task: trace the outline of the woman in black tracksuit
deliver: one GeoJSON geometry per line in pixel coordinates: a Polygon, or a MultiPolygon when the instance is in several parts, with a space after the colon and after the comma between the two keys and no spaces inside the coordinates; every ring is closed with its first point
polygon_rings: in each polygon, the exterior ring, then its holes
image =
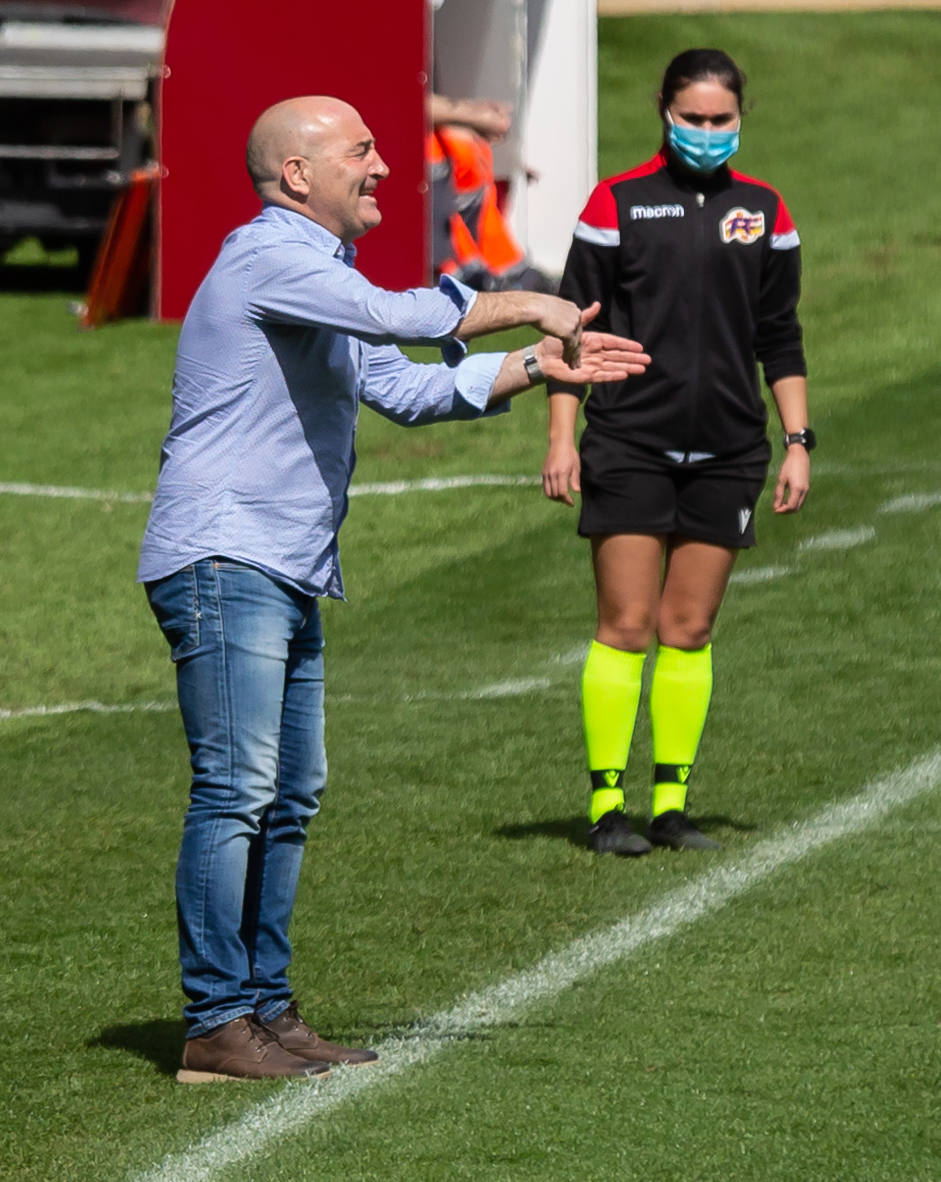
{"type": "Polygon", "coordinates": [[[707,714],[712,684],[711,633],[737,553],[754,544],[754,511],[771,454],[756,366],[759,360],[783,425],[785,452],[774,493],[775,513],[795,513],[808,493],[813,434],[809,429],[804,358],[796,310],[800,277],[799,237],[782,198],[771,186],[731,170],[726,163],[738,146],[745,77],[726,53],[698,48],[677,56],[666,69],[658,101],[665,139],[654,159],[597,185],[578,221],[560,292],[582,308],[600,300],[601,312],[591,327],[640,340],[653,359],[645,374],[623,382],[596,384],[585,403],[586,427],[577,450],[573,437],[583,389],[549,383],[549,450],[542,474],[546,496],[572,505],[572,491],[581,493],[579,533],[591,539],[599,622],[582,675],[582,703],[591,785],[589,846],[598,853],[645,854],[654,843],[678,849],[717,847],[688,820],[685,792],[707,714]],[[644,657],[655,636],[658,642],[650,693],[654,765],[651,819],[646,838],[632,830],[624,814],[623,778],[638,705],[644,657]]]}

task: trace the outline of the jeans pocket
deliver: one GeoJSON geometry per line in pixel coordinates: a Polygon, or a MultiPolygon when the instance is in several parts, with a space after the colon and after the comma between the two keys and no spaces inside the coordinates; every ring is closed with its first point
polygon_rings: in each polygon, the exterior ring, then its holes
{"type": "Polygon", "coordinates": [[[242,571],[257,573],[258,568],[246,563],[231,559],[215,557],[210,560],[214,569],[237,572],[242,571]]]}
{"type": "Polygon", "coordinates": [[[171,649],[171,660],[176,662],[196,650],[200,643],[200,626],[201,616],[198,586],[195,567],[189,566],[165,578],[144,584],[151,609],[171,649]]]}

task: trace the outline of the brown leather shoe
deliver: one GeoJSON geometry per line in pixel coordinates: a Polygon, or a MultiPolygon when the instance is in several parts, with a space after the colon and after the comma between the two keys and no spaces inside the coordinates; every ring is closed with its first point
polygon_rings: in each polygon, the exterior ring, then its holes
{"type": "Polygon", "coordinates": [[[245,1016],[226,1023],[203,1035],[187,1040],[184,1047],[182,1065],[175,1076],[179,1082],[192,1083],[232,1080],[289,1077],[311,1078],[324,1076],[330,1072],[330,1063],[311,1056],[300,1057],[285,1050],[275,1037],[257,1023],[254,1018],[245,1016]]]}
{"type": "Polygon", "coordinates": [[[263,1021],[256,1013],[255,1021],[274,1036],[283,1049],[306,1060],[320,1061],[347,1066],[358,1066],[376,1063],[380,1057],[375,1051],[341,1046],[323,1039],[305,1023],[299,1014],[297,1003],[293,1002],[279,1016],[270,1021],[263,1021]]]}

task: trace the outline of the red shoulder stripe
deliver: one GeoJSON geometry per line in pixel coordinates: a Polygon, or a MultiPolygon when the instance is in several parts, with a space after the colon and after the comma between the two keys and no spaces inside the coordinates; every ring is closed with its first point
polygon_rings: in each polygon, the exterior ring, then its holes
{"type": "Polygon", "coordinates": [[[595,228],[612,230],[617,229],[618,224],[616,204],[607,181],[602,181],[595,187],[579,217],[579,221],[595,228]]]}
{"type": "Polygon", "coordinates": [[[613,186],[622,182],[653,174],[666,165],[665,156],[662,150],[654,158],[628,171],[600,181],[593,191],[580,216],[579,221],[600,229],[617,229],[618,225],[616,204],[611,190],[613,186]]]}
{"type": "Polygon", "coordinates": [[[604,183],[612,185],[628,180],[650,175],[665,167],[667,162],[665,152],[662,148],[653,158],[623,173],[607,179],[604,183]]]}
{"type": "Polygon", "coordinates": [[[775,234],[786,234],[795,230],[794,222],[780,193],[770,184],[758,178],[751,177],[745,174],[730,169],[731,178],[738,182],[755,185],[771,191],[778,199],[778,206],[775,224],[772,231],[775,234]]]}

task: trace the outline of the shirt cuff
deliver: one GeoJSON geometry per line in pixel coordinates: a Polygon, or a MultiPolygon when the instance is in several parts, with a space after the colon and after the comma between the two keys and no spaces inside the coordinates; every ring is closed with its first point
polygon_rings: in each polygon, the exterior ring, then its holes
{"type": "MultiPolygon", "coordinates": [[[[466,316],[475,303],[478,293],[449,275],[442,275],[439,280],[439,290],[449,297],[460,313],[455,326],[466,316]]],[[[455,337],[448,337],[441,344],[442,359],[451,369],[461,363],[467,352],[467,346],[455,337]]]]}
{"type": "Polygon", "coordinates": [[[457,365],[455,375],[455,390],[462,400],[482,417],[487,417],[508,412],[510,408],[510,400],[505,400],[495,407],[488,408],[487,404],[498,374],[507,355],[503,353],[479,353],[467,356],[457,365]]]}
{"type": "Polygon", "coordinates": [[[478,293],[449,274],[440,275],[438,286],[440,290],[449,297],[460,311],[460,318],[466,316],[475,303],[478,293]]]}

